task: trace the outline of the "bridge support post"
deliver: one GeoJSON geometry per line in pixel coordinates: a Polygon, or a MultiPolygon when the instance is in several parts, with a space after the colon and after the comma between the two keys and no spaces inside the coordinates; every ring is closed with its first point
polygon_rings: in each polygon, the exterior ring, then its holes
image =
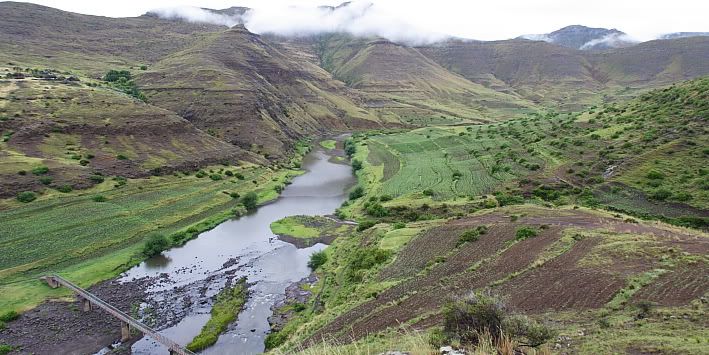
{"type": "Polygon", "coordinates": [[[130,325],[129,324],[125,322],[121,322],[121,341],[123,342],[128,341],[131,337],[130,325]]]}
{"type": "Polygon", "coordinates": [[[61,287],[60,286],[59,282],[52,277],[50,276],[43,276],[45,277],[41,277],[40,279],[46,282],[50,288],[55,289],[59,287],[61,287]]]}
{"type": "Polygon", "coordinates": [[[92,310],[93,308],[93,306],[91,302],[87,299],[79,295],[77,295],[77,297],[82,303],[84,312],[88,312],[92,310]]]}

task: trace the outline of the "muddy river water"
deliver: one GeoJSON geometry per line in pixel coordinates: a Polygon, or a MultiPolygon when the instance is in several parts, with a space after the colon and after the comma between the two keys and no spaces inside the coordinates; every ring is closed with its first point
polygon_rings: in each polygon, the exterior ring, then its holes
{"type": "MultiPolygon", "coordinates": [[[[161,256],[147,261],[126,272],[121,279],[128,280],[148,276],[152,277],[161,276],[165,282],[157,282],[148,289],[149,294],[156,299],[163,298],[163,304],[171,304],[177,309],[175,319],[182,319],[172,326],[159,331],[184,346],[197,334],[209,318],[211,303],[208,299],[218,292],[229,278],[246,276],[250,287],[251,295],[244,309],[226,333],[222,334],[215,345],[202,352],[206,354],[256,354],[264,351],[264,339],[269,330],[268,317],[272,314],[271,306],[284,295],[286,286],[311,274],[307,264],[310,254],[325,247],[323,243],[299,250],[291,244],[278,240],[268,227],[272,222],[290,215],[324,215],[333,213],[346,199],[345,191],[354,184],[355,180],[349,165],[338,163],[322,150],[316,149],[305,157],[302,166],[307,172],[295,178],[276,201],[261,207],[254,213],[225,222],[181,247],[166,252],[161,256]]],[[[139,354],[168,353],[165,349],[147,337],[133,344],[133,352],[139,354]]]]}

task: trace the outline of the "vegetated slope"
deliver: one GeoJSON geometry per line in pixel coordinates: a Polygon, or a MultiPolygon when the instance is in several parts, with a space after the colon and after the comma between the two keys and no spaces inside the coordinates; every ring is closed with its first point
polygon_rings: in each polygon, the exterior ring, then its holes
{"type": "Polygon", "coordinates": [[[369,136],[355,157],[363,162],[368,177],[360,183],[374,193],[415,200],[430,197],[436,200],[464,199],[497,192],[504,201],[512,195],[516,198],[541,197],[546,201],[563,204],[573,201],[590,204],[599,203],[646,217],[654,216],[678,223],[706,228],[709,215],[706,180],[706,166],[708,140],[706,126],[709,115],[707,95],[709,79],[702,78],[647,93],[627,103],[603,105],[578,114],[549,113],[501,123],[466,127],[426,128],[400,133],[369,136]]]}
{"type": "MultiPolygon", "coordinates": [[[[389,224],[380,224],[364,232],[337,239],[328,250],[328,260],[321,272],[321,281],[314,291],[316,295],[315,312],[304,312],[272,339],[293,337],[286,347],[325,341],[347,342],[390,329],[406,328],[425,329],[442,324],[441,309],[447,302],[476,290],[486,289],[502,295],[513,310],[549,321],[564,319],[565,312],[592,314],[596,317],[622,315],[627,325],[637,320],[626,316],[641,301],[652,300],[661,306],[688,305],[709,291],[703,275],[709,268],[705,255],[709,250],[709,240],[705,234],[675,228],[660,224],[644,224],[599,212],[582,209],[551,209],[534,206],[515,206],[481,212],[460,219],[432,221],[427,225],[407,221],[407,227],[418,228],[419,232],[402,243],[393,253],[382,248],[389,236],[399,228],[389,224]],[[687,284],[669,286],[680,292],[659,292],[654,283],[665,286],[672,277],[682,278],[687,284]],[[476,238],[461,242],[465,231],[480,230],[482,225],[484,229],[476,238]]],[[[571,351],[584,344],[584,338],[574,333],[574,325],[589,326],[579,317],[556,325],[563,335],[570,334],[571,351]]],[[[661,324],[652,331],[665,337],[673,334],[672,325],[663,323],[659,315],[654,321],[661,324]]],[[[684,321],[689,336],[700,334],[701,322],[694,318],[684,321]]],[[[655,340],[649,340],[646,346],[659,345],[655,340]]],[[[630,335],[625,341],[633,342],[630,335]]],[[[640,328],[634,335],[644,332],[640,328]]]]}
{"type": "Polygon", "coordinates": [[[597,50],[622,47],[630,46],[637,43],[625,38],[626,34],[616,29],[594,28],[578,25],[570,25],[547,34],[529,35],[524,35],[519,38],[534,40],[541,40],[559,45],[564,47],[583,50],[597,50]]]}
{"type": "Polygon", "coordinates": [[[705,59],[709,52],[709,37],[695,37],[645,42],[631,47],[600,51],[581,51],[539,41],[513,40],[487,42],[454,40],[418,48],[420,52],[446,68],[470,80],[498,90],[504,90],[518,94],[535,102],[556,106],[564,110],[579,110],[588,104],[599,103],[606,97],[624,97],[643,89],[653,88],[666,85],[672,82],[709,74],[709,65],[705,59]]]}
{"type": "Polygon", "coordinates": [[[3,135],[3,141],[0,145],[0,197],[14,197],[18,192],[30,190],[38,191],[46,187],[63,189],[86,188],[110,176],[138,177],[184,170],[191,171],[201,166],[219,163],[235,163],[243,159],[259,161],[258,157],[209,135],[172,112],[146,104],[127,95],[105,87],[91,87],[79,81],[62,82],[57,80],[42,80],[35,78],[0,80],[0,131],[3,135]],[[44,166],[45,171],[36,171],[44,166]]]}
{"type": "Polygon", "coordinates": [[[0,24],[0,60],[4,64],[11,61],[34,67],[47,67],[75,72],[96,77],[102,76],[108,69],[113,69],[117,66],[128,66],[152,63],[191,44],[201,42],[205,33],[222,30],[227,27],[205,24],[200,24],[160,19],[156,17],[144,16],[132,18],[113,18],[83,15],[34,4],[14,2],[0,2],[0,11],[3,15],[3,20],[0,24]]]}
{"type": "Polygon", "coordinates": [[[330,34],[313,38],[314,47],[320,59],[320,64],[338,79],[367,94],[369,108],[383,115],[395,115],[404,121],[419,124],[443,123],[463,120],[486,121],[497,119],[508,119],[522,112],[533,108],[533,104],[517,96],[496,92],[466,79],[445,69],[420,53],[417,49],[378,38],[357,38],[346,35],[330,34]]]}
{"type": "Polygon", "coordinates": [[[270,157],[284,157],[296,139],[313,134],[364,128],[377,127],[381,122],[378,118],[361,109],[359,99],[340,83],[332,79],[328,73],[307,61],[298,60],[295,51],[269,45],[258,36],[238,26],[211,35],[202,42],[180,52],[169,56],[158,62],[138,78],[139,85],[153,104],[176,112],[201,128],[228,142],[270,157]]]}

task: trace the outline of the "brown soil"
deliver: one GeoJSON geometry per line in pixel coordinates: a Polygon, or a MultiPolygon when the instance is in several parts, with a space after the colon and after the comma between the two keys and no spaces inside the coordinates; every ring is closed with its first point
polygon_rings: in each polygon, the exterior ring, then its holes
{"type": "MultiPolygon", "coordinates": [[[[602,239],[598,237],[586,237],[576,242],[569,250],[537,267],[529,268],[539,255],[559,239],[566,228],[593,229],[654,236],[660,246],[678,243],[679,247],[702,255],[709,251],[709,244],[699,235],[653,225],[636,224],[579,210],[555,210],[535,208],[524,208],[514,212],[523,214],[513,223],[504,210],[451,221],[443,226],[432,229],[409,242],[390,265],[383,269],[379,278],[391,280],[404,279],[400,283],[382,292],[374,298],[344,313],[312,335],[306,343],[318,342],[324,336],[347,342],[427,315],[412,325],[418,329],[438,324],[442,319],[437,312],[448,301],[472,291],[491,286],[506,299],[509,305],[516,311],[538,313],[551,310],[585,309],[603,307],[626,283],[626,277],[657,267],[658,260],[649,256],[626,258],[615,257],[607,266],[578,266],[578,261],[590,253],[602,239]],[[487,225],[490,231],[475,242],[470,242],[456,248],[458,237],[464,231],[482,224],[487,225]],[[538,236],[508,246],[520,226],[536,226],[540,232],[538,236]],[[438,258],[446,258],[421,275],[421,271],[438,258]]],[[[666,292],[653,292],[654,299],[669,304],[684,304],[707,291],[706,266],[702,264],[684,272],[681,277],[662,277],[656,284],[666,292]],[[668,283],[674,279],[680,279],[684,287],[668,283]]]]}

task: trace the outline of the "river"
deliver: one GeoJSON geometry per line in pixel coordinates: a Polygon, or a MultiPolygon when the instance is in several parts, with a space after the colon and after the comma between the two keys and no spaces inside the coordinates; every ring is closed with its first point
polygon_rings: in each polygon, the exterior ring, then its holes
{"type": "MultiPolygon", "coordinates": [[[[245,276],[250,286],[250,297],[244,309],[226,333],[222,334],[216,344],[202,352],[206,354],[256,354],[264,351],[264,339],[270,328],[267,318],[272,314],[271,307],[278,298],[283,296],[288,285],[310,275],[307,265],[310,254],[326,247],[323,243],[301,249],[276,238],[269,227],[272,222],[290,215],[321,215],[332,214],[346,199],[346,190],[354,184],[355,180],[349,165],[335,162],[331,156],[318,147],[304,157],[302,166],[306,173],[297,177],[283,191],[278,199],[243,217],[227,221],[213,229],[203,233],[180,248],[172,249],[129,270],[121,278],[126,281],[147,276],[154,277],[163,275],[167,282],[158,282],[148,290],[151,297],[175,300],[175,305],[184,299],[192,300],[182,307],[179,323],[159,332],[184,346],[197,334],[209,318],[211,304],[205,301],[223,288],[228,275],[245,276]]],[[[168,353],[165,349],[148,337],[144,337],[131,347],[136,354],[168,353]]]]}

